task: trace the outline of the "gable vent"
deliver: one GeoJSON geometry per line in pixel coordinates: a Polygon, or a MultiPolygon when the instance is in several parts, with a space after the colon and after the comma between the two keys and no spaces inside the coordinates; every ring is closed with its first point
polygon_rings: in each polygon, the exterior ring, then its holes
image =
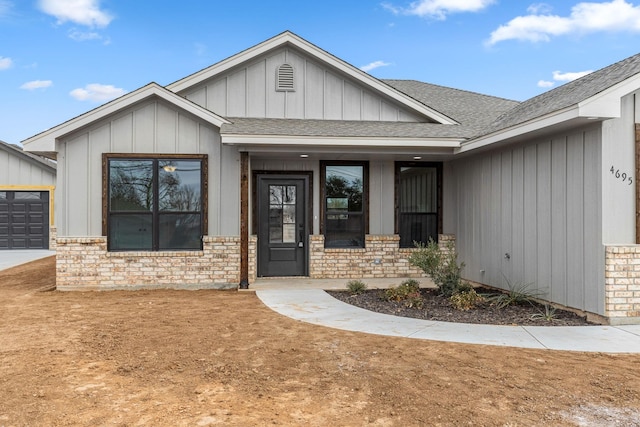
{"type": "Polygon", "coordinates": [[[293,67],[289,64],[286,63],[281,65],[277,69],[277,75],[276,90],[281,91],[295,91],[294,82],[294,71],[293,67]]]}

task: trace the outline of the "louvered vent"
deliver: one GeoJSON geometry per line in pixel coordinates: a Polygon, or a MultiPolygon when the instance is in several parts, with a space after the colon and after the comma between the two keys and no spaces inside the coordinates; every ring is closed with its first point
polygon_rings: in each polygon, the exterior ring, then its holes
{"type": "Polygon", "coordinates": [[[276,90],[281,91],[295,91],[294,82],[294,70],[290,64],[286,64],[286,63],[279,66],[277,70],[277,77],[276,90]]]}

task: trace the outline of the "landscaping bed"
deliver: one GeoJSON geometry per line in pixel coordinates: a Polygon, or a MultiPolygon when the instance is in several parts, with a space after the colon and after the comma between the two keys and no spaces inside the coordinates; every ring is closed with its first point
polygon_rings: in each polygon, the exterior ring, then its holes
{"type": "MultiPolygon", "coordinates": [[[[421,308],[415,307],[408,307],[405,301],[390,301],[385,299],[385,290],[379,289],[367,290],[357,294],[353,294],[347,291],[327,291],[330,295],[342,301],[371,311],[393,315],[428,320],[480,324],[532,326],[581,326],[591,324],[582,316],[570,311],[550,307],[532,300],[517,304],[501,307],[488,301],[468,310],[457,309],[451,303],[449,298],[441,296],[438,289],[432,288],[421,288],[420,293],[423,302],[421,308]]],[[[491,289],[476,289],[479,295],[486,295],[487,299],[501,295],[501,293],[491,289]]]]}

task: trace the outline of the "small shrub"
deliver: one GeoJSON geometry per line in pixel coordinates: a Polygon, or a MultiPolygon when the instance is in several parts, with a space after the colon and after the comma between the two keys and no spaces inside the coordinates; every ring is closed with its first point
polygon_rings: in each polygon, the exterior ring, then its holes
{"type": "Polygon", "coordinates": [[[349,282],[348,280],[346,287],[349,292],[353,295],[358,295],[366,291],[367,287],[365,283],[359,280],[350,280],[349,282]]]}
{"type": "Polygon", "coordinates": [[[461,291],[451,296],[450,299],[451,304],[458,310],[467,311],[485,302],[485,298],[481,295],[476,292],[472,287],[470,290],[461,291]]]}
{"type": "Polygon", "coordinates": [[[496,295],[493,295],[486,297],[487,301],[493,305],[497,306],[498,308],[502,308],[513,305],[517,305],[532,302],[541,295],[541,292],[529,290],[529,288],[534,284],[530,283],[521,283],[511,284],[507,279],[508,290],[496,295]]]}
{"type": "Polygon", "coordinates": [[[450,297],[456,293],[470,289],[470,286],[461,280],[461,272],[465,263],[458,264],[457,259],[457,254],[452,242],[448,242],[445,248],[441,249],[436,242],[430,239],[427,245],[420,243],[416,243],[416,250],[409,257],[409,262],[420,269],[431,278],[443,296],[450,297]]]}
{"type": "Polygon", "coordinates": [[[404,302],[404,305],[410,308],[422,308],[424,304],[423,298],[420,292],[419,282],[414,279],[407,279],[398,286],[387,289],[384,292],[384,299],[387,301],[393,301],[404,302]]]}
{"type": "Polygon", "coordinates": [[[544,311],[541,310],[537,313],[531,314],[531,320],[539,320],[541,319],[549,322],[556,321],[556,308],[548,304],[544,304],[544,311]]]}

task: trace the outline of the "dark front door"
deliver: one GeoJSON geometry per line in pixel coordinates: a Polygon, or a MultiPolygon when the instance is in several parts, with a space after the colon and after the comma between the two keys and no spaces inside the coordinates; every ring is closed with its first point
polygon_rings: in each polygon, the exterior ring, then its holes
{"type": "Polygon", "coordinates": [[[258,218],[258,276],[262,277],[273,276],[307,276],[308,242],[307,206],[308,194],[308,177],[304,176],[272,175],[258,175],[257,182],[258,198],[257,202],[258,218]]]}

